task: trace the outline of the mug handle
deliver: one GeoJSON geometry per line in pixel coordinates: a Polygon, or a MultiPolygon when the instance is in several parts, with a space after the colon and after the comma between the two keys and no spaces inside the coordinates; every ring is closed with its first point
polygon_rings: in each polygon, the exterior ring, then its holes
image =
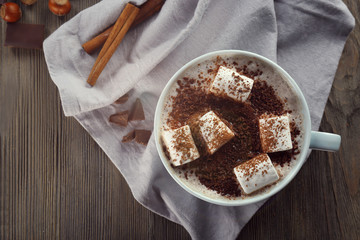
{"type": "Polygon", "coordinates": [[[311,133],[310,148],[313,149],[327,151],[335,152],[335,151],[339,150],[339,149],[341,142],[341,136],[337,134],[327,133],[325,132],[311,131],[311,133]]]}

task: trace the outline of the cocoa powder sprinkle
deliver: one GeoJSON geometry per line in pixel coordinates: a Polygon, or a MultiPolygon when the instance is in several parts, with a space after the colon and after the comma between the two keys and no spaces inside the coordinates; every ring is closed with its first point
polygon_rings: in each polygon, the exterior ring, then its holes
{"type": "MultiPolygon", "coordinates": [[[[231,99],[219,97],[209,93],[201,87],[201,83],[208,85],[210,79],[195,79],[185,78],[177,80],[178,88],[176,89],[177,95],[171,98],[172,102],[172,109],[167,120],[167,125],[173,129],[178,128],[185,125],[189,125],[196,145],[200,153],[201,157],[197,160],[176,168],[183,170],[185,179],[190,174],[195,174],[201,183],[210,189],[215,191],[224,196],[236,197],[241,195],[241,191],[233,170],[239,164],[264,153],[261,148],[258,119],[261,115],[265,113],[279,116],[285,113],[284,103],[276,94],[273,88],[260,78],[262,73],[260,69],[249,71],[246,65],[240,66],[236,61],[234,64],[237,72],[253,79],[254,83],[250,96],[246,102],[237,102],[231,99]],[[199,133],[199,119],[206,113],[212,110],[233,131],[236,136],[211,155],[207,152],[206,145],[203,141],[199,133]]],[[[274,153],[270,153],[269,156],[273,162],[283,165],[290,162],[299,151],[296,139],[300,132],[295,123],[290,123],[293,149],[288,151],[274,153]]],[[[214,68],[210,67],[206,72],[210,73],[216,72],[223,63],[222,59],[218,58],[214,68]]]]}

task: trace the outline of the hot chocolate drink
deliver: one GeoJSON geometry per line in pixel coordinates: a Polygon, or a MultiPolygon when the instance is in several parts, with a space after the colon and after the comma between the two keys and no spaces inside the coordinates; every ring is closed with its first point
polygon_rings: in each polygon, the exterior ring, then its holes
{"type": "Polygon", "coordinates": [[[226,56],[222,55],[209,59],[187,69],[178,79],[169,92],[161,118],[161,137],[164,151],[173,172],[190,188],[211,198],[231,199],[247,198],[267,191],[284,178],[296,162],[296,158],[301,150],[302,138],[302,116],[299,110],[299,103],[292,89],[272,67],[257,59],[243,56],[226,56]]]}

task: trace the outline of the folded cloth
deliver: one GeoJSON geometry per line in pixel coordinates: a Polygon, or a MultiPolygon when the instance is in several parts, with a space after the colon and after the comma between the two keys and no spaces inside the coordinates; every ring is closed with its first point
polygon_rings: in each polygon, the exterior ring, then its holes
{"type": "MultiPolygon", "coordinates": [[[[44,41],[44,52],[50,75],[59,90],[65,115],[75,117],[97,142],[121,172],[129,185],[136,200],[149,209],[175,222],[183,225],[194,239],[233,239],[264,202],[242,207],[224,207],[211,204],[195,198],[177,185],[164,168],[157,154],[153,134],[146,148],[135,143],[121,143],[121,138],[133,128],[152,129],[155,107],[162,89],[174,73],[188,61],[207,52],[224,49],[239,49],[255,52],[276,61],[289,72],[301,88],[310,107],[313,130],[318,129],[337,66],[347,37],[354,25],[354,19],[341,0],[292,1],[248,0],[239,1],[235,0],[222,1],[210,0],[178,0],[166,1],[160,13],[129,32],[112,57],[94,87],[89,87],[86,81],[97,55],[88,55],[82,50],[81,45],[114,22],[125,5],[124,1],[105,0],[83,11],[62,26],[44,41]],[[141,98],[144,107],[146,120],[132,123],[126,128],[113,125],[108,122],[109,116],[115,112],[129,109],[135,98],[141,98]],[[121,105],[111,104],[118,98],[129,91],[131,96],[127,103],[121,105]]],[[[144,1],[138,0],[136,4],[140,5],[144,1]]]]}

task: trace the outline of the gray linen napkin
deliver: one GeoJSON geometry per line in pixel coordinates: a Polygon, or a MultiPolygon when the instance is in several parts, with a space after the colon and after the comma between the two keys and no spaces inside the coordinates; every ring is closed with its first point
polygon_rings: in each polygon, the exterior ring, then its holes
{"type": "MultiPolygon", "coordinates": [[[[176,184],[162,165],[157,153],[153,135],[147,147],[140,146],[135,143],[121,143],[122,136],[134,128],[152,129],[154,113],[157,101],[162,89],[173,74],[188,61],[207,52],[224,49],[238,49],[250,51],[263,55],[277,62],[292,75],[304,93],[310,108],[313,130],[318,129],[340,56],[346,39],[354,25],[354,19],[344,4],[339,0],[298,1],[282,0],[277,1],[265,0],[230,0],[226,1],[206,0],[168,0],[159,14],[128,33],[101,75],[96,85],[90,89],[85,82],[97,55],[90,56],[82,50],[81,45],[115,21],[125,4],[124,1],[105,0],[85,10],[63,25],[44,41],[44,53],[51,77],[59,90],[65,115],[75,117],[97,142],[121,172],[128,183],[136,200],[149,209],[173,221],[183,225],[194,239],[233,239],[264,202],[243,207],[223,207],[207,203],[192,196],[176,184]],[[108,123],[108,117],[115,112],[128,109],[137,97],[141,98],[147,120],[133,123],[124,128],[108,123]],[[131,98],[123,105],[111,104],[118,98],[130,90],[131,98]]],[[[144,1],[140,0],[135,3],[140,4],[144,1]]]]}

